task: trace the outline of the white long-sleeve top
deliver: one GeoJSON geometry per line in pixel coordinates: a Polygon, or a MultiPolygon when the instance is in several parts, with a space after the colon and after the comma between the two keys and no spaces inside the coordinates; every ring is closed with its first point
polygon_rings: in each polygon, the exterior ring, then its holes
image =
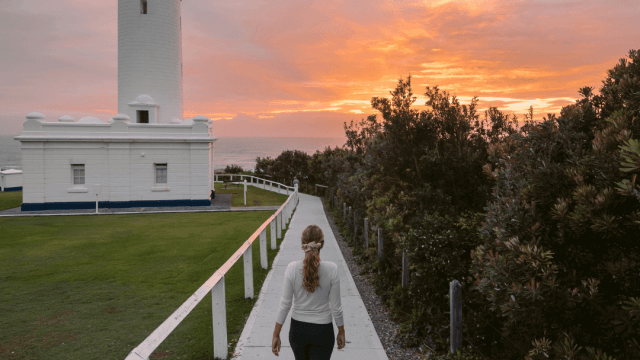
{"type": "Polygon", "coordinates": [[[290,262],[285,272],[284,286],[279,310],[276,321],[280,324],[284,324],[286,318],[292,306],[292,297],[293,299],[293,310],[291,315],[292,319],[299,321],[317,324],[327,324],[332,322],[332,315],[337,326],[342,326],[344,325],[340,291],[340,282],[337,265],[333,262],[321,261],[319,265],[319,282],[320,286],[316,288],[314,292],[310,293],[302,286],[303,280],[303,260],[290,262]]]}

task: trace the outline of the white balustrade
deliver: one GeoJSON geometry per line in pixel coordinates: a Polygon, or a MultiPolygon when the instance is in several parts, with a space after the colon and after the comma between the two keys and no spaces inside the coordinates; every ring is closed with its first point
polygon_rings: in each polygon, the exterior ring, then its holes
{"type": "Polygon", "coordinates": [[[212,307],[213,333],[214,358],[226,359],[228,347],[227,338],[226,306],[225,291],[225,278],[223,275],[216,285],[214,285],[211,291],[212,307]]]}
{"type": "Polygon", "coordinates": [[[274,250],[277,248],[276,228],[276,220],[274,219],[272,219],[270,225],[270,229],[271,245],[271,249],[274,250]]]}
{"type": "Polygon", "coordinates": [[[253,273],[252,249],[252,245],[250,244],[243,254],[244,272],[245,297],[245,298],[249,298],[253,299],[254,294],[253,273]]]}
{"type": "Polygon", "coordinates": [[[260,234],[260,253],[261,263],[262,269],[266,269],[268,268],[267,247],[267,240],[266,227],[260,234]]]}
{"type": "Polygon", "coordinates": [[[295,190],[284,204],[251,235],[243,244],[212,276],[141,343],[128,354],[125,360],[147,360],[156,349],[189,314],[207,294],[211,293],[212,309],[212,318],[214,358],[226,359],[228,354],[226,307],[225,275],[242,255],[244,267],[245,298],[254,298],[252,245],[256,238],[260,237],[260,247],[261,265],[264,269],[268,268],[267,250],[266,227],[270,225],[272,250],[277,248],[276,233],[278,238],[282,238],[283,224],[284,218],[290,219],[299,201],[297,192],[295,190]]]}
{"type": "Polygon", "coordinates": [[[277,237],[278,239],[282,239],[282,212],[278,213],[276,221],[277,225],[277,237]]]}

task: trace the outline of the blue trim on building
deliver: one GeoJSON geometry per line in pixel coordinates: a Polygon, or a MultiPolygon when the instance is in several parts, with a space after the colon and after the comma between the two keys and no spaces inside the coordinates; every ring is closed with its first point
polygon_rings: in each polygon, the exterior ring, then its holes
{"type": "MultiPolygon", "coordinates": [[[[211,206],[211,201],[207,199],[205,200],[153,200],[131,201],[100,201],[98,205],[101,208],[122,208],[145,207],[171,207],[204,206],[211,206]]],[[[95,209],[95,202],[56,202],[52,203],[23,203],[21,207],[21,211],[65,210],[86,209],[95,209]]]]}
{"type": "Polygon", "coordinates": [[[9,192],[22,191],[22,186],[18,187],[6,187],[2,190],[5,192],[9,192]]]}

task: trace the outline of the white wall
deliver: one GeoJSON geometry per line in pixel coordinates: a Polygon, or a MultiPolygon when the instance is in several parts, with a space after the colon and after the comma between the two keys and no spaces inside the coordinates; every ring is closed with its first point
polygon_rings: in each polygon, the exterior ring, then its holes
{"type": "Polygon", "coordinates": [[[6,191],[7,188],[17,188],[22,187],[22,171],[16,171],[12,169],[6,171],[0,171],[0,187],[2,191],[6,191]]]}
{"type": "Polygon", "coordinates": [[[145,94],[149,95],[159,104],[157,118],[159,123],[168,123],[173,118],[183,119],[183,113],[181,9],[181,0],[148,0],[148,14],[141,14],[140,0],[119,0],[118,5],[118,112],[129,116],[134,123],[136,119],[136,112],[128,103],[134,101],[138,95],[145,94]]]}
{"type": "Polygon", "coordinates": [[[23,182],[23,203],[32,204],[70,202],[89,202],[97,200],[92,190],[94,184],[101,184],[100,201],[122,202],[148,200],[209,200],[209,145],[214,141],[208,132],[207,118],[203,121],[194,120],[193,124],[185,125],[149,125],[132,124],[120,121],[109,124],[49,123],[32,119],[25,122],[23,134],[15,138],[22,142],[23,182]],[[85,185],[73,185],[72,164],[85,164],[85,185]],[[167,163],[167,184],[156,185],[154,166],[158,163],[167,163]]]}

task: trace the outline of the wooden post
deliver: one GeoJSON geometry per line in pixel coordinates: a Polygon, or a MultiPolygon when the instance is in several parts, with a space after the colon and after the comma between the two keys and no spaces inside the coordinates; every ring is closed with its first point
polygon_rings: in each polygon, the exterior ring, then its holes
{"type": "Polygon", "coordinates": [[[383,260],[384,256],[383,255],[383,238],[382,229],[380,228],[378,228],[378,254],[379,260],[383,260]]]}
{"type": "Polygon", "coordinates": [[[352,208],[353,207],[349,206],[348,211],[348,227],[348,231],[351,231],[352,223],[351,225],[352,217],[352,208]]]}
{"type": "Polygon", "coordinates": [[[364,236],[365,242],[364,244],[365,250],[368,249],[369,245],[369,233],[368,218],[365,218],[364,221],[364,236]]]}
{"type": "Polygon", "coordinates": [[[225,277],[223,276],[213,287],[211,291],[212,306],[213,334],[213,350],[214,358],[219,359],[226,359],[228,354],[227,329],[225,291],[225,277]]]}
{"type": "Polygon", "coordinates": [[[451,353],[456,353],[461,348],[462,338],[462,308],[461,289],[460,284],[457,280],[453,280],[450,284],[450,333],[451,353]]]}
{"type": "Polygon", "coordinates": [[[278,239],[282,239],[282,212],[280,212],[277,216],[277,235],[278,239]]]}
{"type": "Polygon", "coordinates": [[[261,263],[262,269],[266,269],[268,268],[267,247],[267,240],[266,227],[260,234],[260,251],[261,263]]]}
{"type": "Polygon", "coordinates": [[[253,299],[254,294],[253,273],[252,249],[252,245],[251,244],[243,254],[244,270],[245,297],[245,298],[249,298],[253,299]]]}
{"type": "Polygon", "coordinates": [[[354,233],[353,231],[354,244],[355,244],[357,237],[357,224],[358,212],[356,209],[354,212],[353,223],[354,233]]]}
{"type": "Polygon", "coordinates": [[[346,221],[346,203],[343,203],[343,221],[346,221]]]}
{"type": "Polygon", "coordinates": [[[402,287],[406,287],[408,285],[409,279],[409,265],[405,250],[404,252],[403,250],[402,257],[402,287]]]}

